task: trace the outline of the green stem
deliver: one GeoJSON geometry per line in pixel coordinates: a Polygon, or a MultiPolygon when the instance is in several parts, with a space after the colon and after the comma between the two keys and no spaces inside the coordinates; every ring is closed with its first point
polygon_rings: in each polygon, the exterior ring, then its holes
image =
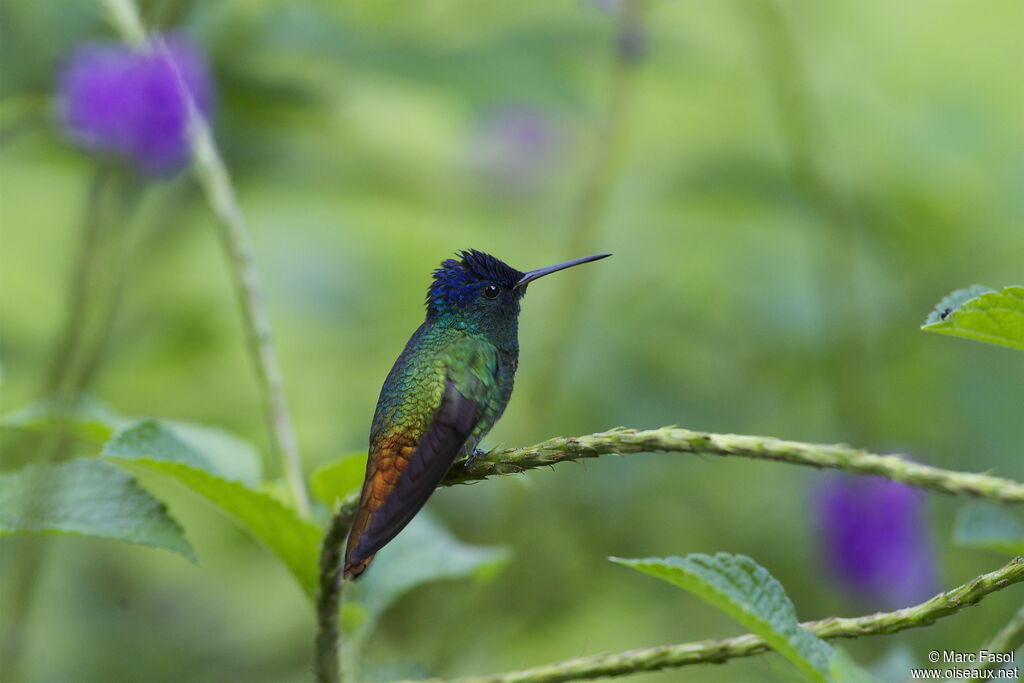
{"type": "Polygon", "coordinates": [[[860,313],[862,300],[855,270],[859,226],[848,202],[833,180],[826,148],[827,121],[819,105],[801,53],[780,5],[772,0],[756,0],[737,4],[747,15],[755,58],[765,76],[766,87],[780,133],[792,186],[807,215],[799,222],[804,228],[807,243],[815,252],[810,259],[819,318],[820,348],[817,360],[827,381],[826,394],[836,433],[859,442],[870,436],[869,425],[875,422],[865,413],[877,404],[865,382],[866,351],[870,349],[860,313]]]}
{"type": "MultiPolygon", "coordinates": [[[[550,683],[634,674],[703,663],[721,663],[730,659],[750,656],[766,652],[770,649],[761,637],[749,634],[738,637],[640,649],[582,657],[525,670],[493,675],[458,679],[458,683],[550,683]]],[[[987,595],[1024,580],[1024,559],[1017,557],[1000,569],[980,576],[956,588],[940,594],[921,604],[894,611],[851,618],[833,617],[801,624],[817,636],[825,639],[850,638],[893,633],[932,624],[935,620],[949,616],[968,606],[977,604],[987,595]]]]}
{"type": "Polygon", "coordinates": [[[340,680],[339,669],[339,654],[340,636],[339,615],[341,600],[341,575],[342,563],[341,550],[352,521],[356,500],[355,496],[349,496],[339,507],[328,523],[322,544],[319,565],[319,584],[316,598],[317,630],[315,645],[315,675],[318,683],[336,683],[340,680]]]}
{"type": "Polygon", "coordinates": [[[259,385],[273,450],[280,463],[294,503],[301,515],[308,518],[311,510],[310,499],[302,472],[301,462],[293,426],[288,410],[283,380],[263,290],[244,216],[225,165],[213,139],[209,126],[197,108],[166,47],[160,39],[150,39],[133,0],[103,0],[111,20],[125,42],[137,47],[148,46],[163,53],[176,75],[180,92],[189,109],[189,139],[194,171],[217,220],[218,233],[226,253],[247,339],[247,344],[259,385]]]}
{"type": "Polygon", "coordinates": [[[93,301],[89,295],[96,276],[97,262],[103,227],[102,207],[104,190],[112,175],[108,168],[101,166],[95,172],[88,189],[80,238],[81,242],[75,262],[73,276],[69,279],[67,294],[68,308],[42,392],[44,396],[56,392],[67,379],[81,345],[89,304],[93,301]]]}
{"type": "MultiPolygon", "coordinates": [[[[614,46],[609,65],[609,89],[607,107],[603,121],[596,135],[597,147],[593,162],[583,180],[577,198],[569,230],[569,255],[575,257],[593,246],[600,223],[610,199],[612,186],[620,168],[625,151],[632,110],[635,75],[642,55],[643,23],[646,3],[641,0],[625,0],[617,11],[614,38],[614,46]]],[[[586,291],[582,286],[575,291],[586,291]]]]}
{"type": "MultiPolygon", "coordinates": [[[[582,180],[571,217],[565,254],[567,258],[575,258],[597,250],[600,229],[627,146],[629,126],[632,119],[636,73],[642,58],[646,0],[626,0],[617,7],[614,34],[614,46],[608,66],[608,97],[603,119],[595,135],[595,155],[582,180]]],[[[555,302],[547,318],[557,322],[540,355],[537,377],[554,377],[559,375],[576,334],[586,295],[590,290],[594,271],[580,269],[574,276],[574,286],[555,302]]],[[[542,382],[543,391],[528,402],[536,411],[546,411],[557,403],[558,382],[542,382]]]]}
{"type": "Polygon", "coordinates": [[[147,42],[147,34],[134,0],[102,0],[111,22],[120,33],[124,41],[135,48],[142,48],[147,42]]]}
{"type": "MultiPolygon", "coordinates": [[[[441,484],[447,486],[482,480],[495,475],[513,474],[562,462],[602,456],[652,452],[671,452],[729,457],[736,456],[827,469],[834,469],[858,475],[879,476],[920,488],[953,495],[973,496],[1003,503],[1024,503],[1024,485],[1015,481],[990,475],[953,471],[916,463],[898,455],[879,455],[841,444],[830,445],[789,441],[770,437],[702,432],[673,427],[664,427],[659,429],[641,430],[620,428],[579,437],[556,437],[532,446],[496,451],[481,455],[468,467],[455,466],[441,484]]],[[[356,499],[351,497],[342,503],[342,509],[355,507],[356,499]]]]}
{"type": "MultiPolygon", "coordinates": [[[[810,444],[767,437],[709,433],[671,427],[649,430],[618,429],[577,437],[557,437],[532,446],[482,454],[468,467],[455,466],[441,484],[446,486],[482,480],[491,476],[517,473],[562,462],[605,455],[650,452],[676,452],[697,455],[735,456],[837,470],[862,475],[880,476],[909,485],[955,495],[969,495],[1007,503],[1024,503],[1024,484],[995,476],[951,471],[919,464],[895,455],[880,455],[843,445],[810,444]]],[[[319,630],[317,640],[317,671],[337,672],[337,576],[340,569],[340,549],[358,501],[354,494],[342,501],[331,521],[321,551],[321,587],[317,602],[319,630]]],[[[866,624],[876,630],[898,625],[897,631],[919,624],[904,625],[921,613],[934,614],[952,605],[984,595],[986,586],[994,590],[1000,580],[1019,581],[1024,569],[1017,562],[919,606],[891,613],[876,625],[869,616],[853,620],[832,619],[817,623],[830,634],[822,637],[840,637],[852,629],[866,624]]],[[[681,664],[705,660],[720,649],[728,655],[754,636],[743,638],[667,648],[673,657],[679,654],[681,664]],[[698,659],[685,661],[692,649],[698,659]]],[[[596,671],[607,664],[613,668],[621,661],[632,661],[632,653],[605,656],[609,661],[594,665],[596,671]]],[[[663,648],[642,651],[645,659],[656,663],[663,648]]],[[[540,677],[521,679],[541,681],[569,679],[540,677]]],[[[763,650],[763,642],[750,641],[761,649],[744,653],[749,655],[763,650]]],[[[513,681],[519,678],[483,678],[478,680],[513,681]]],[[[334,683],[337,678],[319,677],[325,683],[334,683]]]]}
{"type": "MultiPolygon", "coordinates": [[[[1011,619],[992,639],[983,649],[991,653],[1012,653],[1024,644],[1024,606],[1022,606],[1011,619]]],[[[1002,664],[987,661],[980,664],[979,669],[986,670],[999,668],[1002,664]]],[[[983,680],[975,677],[972,681],[983,680]]]]}
{"type": "Polygon", "coordinates": [[[244,218],[234,193],[227,171],[215,146],[209,128],[192,106],[191,136],[193,157],[197,176],[218,219],[219,235],[227,256],[247,336],[249,350],[260,386],[273,445],[279,459],[295,505],[302,515],[308,517],[311,509],[293,426],[288,411],[283,379],[273,338],[268,311],[244,218]]]}
{"type": "Polygon", "coordinates": [[[114,207],[119,223],[124,224],[125,229],[109,248],[116,252],[109,255],[110,263],[106,269],[110,278],[104,287],[105,310],[97,312],[97,332],[90,351],[83,359],[71,385],[70,390],[77,400],[92,387],[105,358],[108,347],[114,336],[113,332],[131,267],[135,260],[131,257],[135,247],[133,232],[128,229],[145,188],[129,175],[118,177],[122,184],[114,207]]]}
{"type": "MultiPolygon", "coordinates": [[[[134,202],[124,201],[118,203],[122,181],[128,182],[106,167],[99,167],[90,184],[85,205],[81,240],[67,291],[68,306],[60,336],[43,389],[43,395],[53,397],[71,411],[95,380],[118,308],[121,286],[121,275],[112,283],[100,282],[100,273],[112,271],[121,274],[127,262],[124,250],[112,255],[111,250],[116,248],[110,234],[117,225],[128,222],[134,202]],[[106,310],[100,315],[103,300],[107,301],[106,310]],[[85,334],[90,327],[95,328],[92,335],[85,334]]],[[[8,585],[9,598],[5,599],[4,632],[0,661],[0,680],[16,680],[25,635],[25,624],[31,610],[49,539],[41,538],[17,539],[20,546],[13,574],[8,585]]],[[[65,459],[75,443],[68,434],[56,434],[40,447],[37,462],[51,462],[65,459]]],[[[136,187],[130,197],[137,197],[136,187]]]]}

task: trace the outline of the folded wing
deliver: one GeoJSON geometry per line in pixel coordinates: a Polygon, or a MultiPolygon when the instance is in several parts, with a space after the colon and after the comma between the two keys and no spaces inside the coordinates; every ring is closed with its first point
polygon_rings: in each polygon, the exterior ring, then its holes
{"type": "Polygon", "coordinates": [[[371,438],[371,452],[360,503],[346,549],[344,576],[354,578],[364,571],[377,551],[393,539],[421,509],[447,473],[476,427],[484,404],[488,399],[497,371],[497,355],[493,346],[482,340],[466,338],[446,349],[443,358],[443,388],[438,406],[420,434],[400,430],[390,431],[386,423],[371,438]]]}

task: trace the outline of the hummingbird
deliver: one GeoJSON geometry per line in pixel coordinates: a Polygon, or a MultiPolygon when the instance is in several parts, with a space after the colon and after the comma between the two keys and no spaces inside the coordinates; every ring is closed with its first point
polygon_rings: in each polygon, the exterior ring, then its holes
{"type": "Polygon", "coordinates": [[[396,536],[421,509],[455,462],[463,457],[468,465],[479,452],[475,448],[501,416],[511,396],[518,360],[518,322],[521,301],[529,283],[554,272],[607,257],[612,254],[597,254],[523,272],[488,254],[472,249],[459,252],[456,259],[447,259],[435,270],[426,296],[426,319],[412,335],[383,383],[371,426],[368,459],[360,500],[347,542],[343,576],[354,579],[364,572],[376,553],[396,536]]]}

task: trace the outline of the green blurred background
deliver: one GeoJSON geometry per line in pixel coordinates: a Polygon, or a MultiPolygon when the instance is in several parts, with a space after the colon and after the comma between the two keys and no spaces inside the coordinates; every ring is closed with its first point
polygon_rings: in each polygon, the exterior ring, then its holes
{"type": "MultiPolygon", "coordinates": [[[[654,2],[640,8],[644,30],[617,41],[615,2],[176,2],[144,3],[149,24],[184,30],[208,52],[220,94],[215,128],[253,233],[306,470],[363,448],[380,383],[421,316],[430,271],[459,248],[482,248],[522,270],[600,250],[615,257],[531,287],[521,320],[521,363],[513,402],[485,445],[526,445],[551,436],[668,424],[905,452],[930,465],[1023,478],[1024,363],[1010,351],[921,333],[926,311],[952,289],[977,282],[999,287],[1024,279],[1024,5],[1018,1],[654,2]]],[[[777,464],[663,454],[603,459],[439,492],[428,506],[465,542],[512,547],[514,559],[488,583],[434,583],[401,600],[376,631],[367,654],[372,661],[450,676],[523,667],[584,654],[739,634],[740,628],[708,605],[604,558],[723,551],[749,554],[783,582],[803,619],[874,610],[843,592],[819,568],[810,498],[823,473],[777,464]]],[[[30,618],[22,673],[27,681],[289,681],[309,678],[313,617],[297,585],[275,559],[193,495],[157,478],[145,480],[184,524],[202,562],[198,567],[166,552],[81,538],[53,539],[30,618]]],[[[113,38],[102,11],[92,2],[0,2],[0,309],[3,412],[34,400],[65,311],[65,289],[95,162],[68,144],[56,125],[51,94],[63,58],[81,42],[113,38]]],[[[233,293],[207,205],[187,173],[147,190],[133,221],[130,277],[95,393],[124,414],[164,416],[226,427],[268,449],[233,293]]],[[[930,649],[979,647],[1019,606],[1022,592],[1012,589],[931,628],[847,644],[865,666],[907,652],[921,662],[930,649]]],[[[948,538],[959,501],[935,495],[928,500],[939,575],[947,588],[1003,563],[999,555],[954,548],[948,538]]],[[[789,680],[794,672],[776,657],[763,657],[636,677],[664,681],[789,680]]],[[[0,544],[6,574],[24,545],[0,544]]]]}

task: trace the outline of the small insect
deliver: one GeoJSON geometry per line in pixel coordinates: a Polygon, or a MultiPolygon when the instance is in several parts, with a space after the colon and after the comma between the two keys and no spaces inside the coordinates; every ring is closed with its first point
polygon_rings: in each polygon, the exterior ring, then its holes
{"type": "Polygon", "coordinates": [[[953,312],[952,308],[946,307],[940,314],[940,320],[944,320],[953,312]]]}

